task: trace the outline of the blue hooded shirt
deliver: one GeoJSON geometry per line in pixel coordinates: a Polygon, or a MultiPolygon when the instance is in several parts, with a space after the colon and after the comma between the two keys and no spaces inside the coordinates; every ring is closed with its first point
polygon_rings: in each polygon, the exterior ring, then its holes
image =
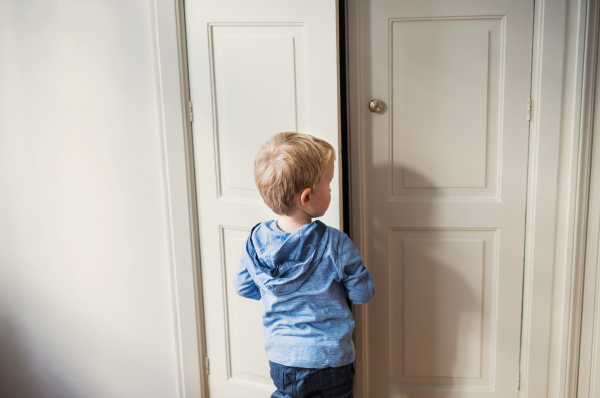
{"type": "Polygon", "coordinates": [[[346,296],[355,304],[365,304],[374,296],[374,285],[371,275],[363,263],[362,256],[346,234],[319,221],[314,221],[291,233],[284,232],[279,229],[275,220],[258,224],[252,229],[234,279],[235,290],[242,297],[263,301],[264,308],[263,323],[263,333],[266,355],[270,361],[288,366],[311,368],[338,367],[354,362],[355,353],[352,334],[355,325],[353,316],[346,302],[346,296]]]}

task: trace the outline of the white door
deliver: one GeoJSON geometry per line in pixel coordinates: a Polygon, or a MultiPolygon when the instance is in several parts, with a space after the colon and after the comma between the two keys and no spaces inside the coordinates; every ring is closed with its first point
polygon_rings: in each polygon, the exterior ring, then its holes
{"type": "Polygon", "coordinates": [[[349,0],[349,30],[351,117],[353,164],[354,241],[359,245],[375,281],[376,293],[372,301],[357,312],[359,359],[357,396],[377,398],[392,397],[428,398],[445,397],[517,397],[520,342],[529,122],[526,115],[530,89],[533,21],[533,0],[483,0],[479,1],[441,0],[349,0]],[[372,113],[368,105],[373,98],[385,103],[382,112],[372,113]]]}
{"type": "MultiPolygon", "coordinates": [[[[262,338],[262,303],[237,296],[233,287],[233,276],[250,230],[256,223],[277,218],[262,201],[254,186],[253,171],[254,158],[261,145],[269,137],[284,130],[311,134],[326,140],[337,149],[339,140],[337,42],[337,9],[335,0],[295,0],[291,1],[259,0],[186,0],[185,5],[191,99],[193,103],[193,140],[199,212],[203,295],[206,326],[207,351],[210,365],[209,386],[211,398],[256,397],[269,397],[275,388],[271,381],[262,338]]],[[[332,200],[330,209],[321,220],[332,227],[340,227],[339,183],[332,183],[332,200]]],[[[339,157],[338,153],[334,181],[339,181],[339,157]]]]}

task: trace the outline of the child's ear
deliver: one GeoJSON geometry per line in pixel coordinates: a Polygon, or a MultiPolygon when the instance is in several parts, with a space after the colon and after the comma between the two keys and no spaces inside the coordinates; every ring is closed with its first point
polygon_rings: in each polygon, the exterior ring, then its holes
{"type": "Polygon", "coordinates": [[[301,201],[302,206],[310,206],[310,203],[312,192],[311,188],[305,188],[301,193],[300,199],[301,201]]]}

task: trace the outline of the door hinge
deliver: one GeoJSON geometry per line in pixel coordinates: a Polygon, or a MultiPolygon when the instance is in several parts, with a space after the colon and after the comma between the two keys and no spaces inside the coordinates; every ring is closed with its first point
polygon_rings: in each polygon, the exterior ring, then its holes
{"type": "Polygon", "coordinates": [[[207,357],[205,357],[205,369],[208,376],[210,373],[209,358],[207,357]]]}
{"type": "Polygon", "coordinates": [[[521,382],[521,372],[517,372],[517,390],[521,391],[520,390],[521,382]]]}
{"type": "Polygon", "coordinates": [[[189,114],[190,122],[193,122],[193,104],[190,100],[189,102],[189,114]]]}
{"type": "Polygon", "coordinates": [[[532,99],[530,99],[528,100],[527,109],[527,120],[530,121],[531,121],[531,117],[532,103],[532,99]]]}

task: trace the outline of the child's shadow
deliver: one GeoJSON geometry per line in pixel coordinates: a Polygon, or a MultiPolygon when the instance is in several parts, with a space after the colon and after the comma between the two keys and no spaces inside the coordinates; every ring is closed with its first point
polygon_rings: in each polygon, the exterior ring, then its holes
{"type": "MultiPolygon", "coordinates": [[[[383,259],[389,255],[388,272],[378,272],[379,280],[375,280],[377,301],[388,301],[389,308],[390,354],[390,385],[393,390],[388,393],[380,390],[381,396],[405,397],[422,396],[423,390],[417,393],[416,387],[422,388],[464,385],[482,376],[483,281],[484,261],[484,241],[474,233],[447,225],[442,229],[440,220],[448,219],[442,213],[448,211],[443,202],[432,200],[425,200],[420,194],[413,199],[418,202],[418,226],[391,225],[385,220],[374,220],[375,224],[389,225],[389,251],[376,256],[383,259]]],[[[432,186],[426,177],[415,170],[402,169],[393,172],[410,173],[412,181],[421,181],[419,185],[432,186]]],[[[440,188],[418,188],[424,195],[435,198],[441,196],[440,188]]],[[[385,250],[385,245],[375,242],[371,247],[376,252],[385,250]]],[[[383,167],[376,170],[386,176],[390,169],[383,167]]],[[[388,343],[373,343],[377,345],[388,343]]]]}

